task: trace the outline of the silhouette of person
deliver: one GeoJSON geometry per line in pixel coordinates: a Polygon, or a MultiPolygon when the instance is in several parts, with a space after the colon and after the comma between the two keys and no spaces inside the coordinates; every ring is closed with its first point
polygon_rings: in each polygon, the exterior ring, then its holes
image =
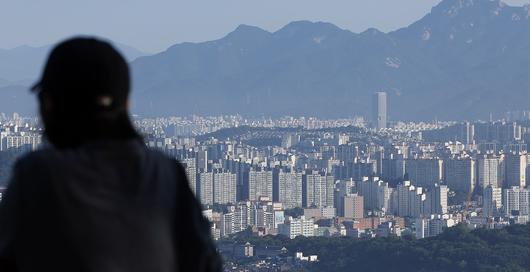
{"type": "Polygon", "coordinates": [[[210,235],[210,226],[202,214],[201,207],[188,186],[185,173],[178,162],[156,151],[147,148],[131,123],[128,112],[128,99],[130,83],[128,66],[124,59],[109,43],[93,38],[74,38],[57,45],[50,54],[41,79],[32,89],[38,96],[45,137],[49,145],[18,160],[14,168],[12,179],[0,205],[0,271],[85,271],[89,272],[180,271],[222,271],[222,264],[210,235]]]}

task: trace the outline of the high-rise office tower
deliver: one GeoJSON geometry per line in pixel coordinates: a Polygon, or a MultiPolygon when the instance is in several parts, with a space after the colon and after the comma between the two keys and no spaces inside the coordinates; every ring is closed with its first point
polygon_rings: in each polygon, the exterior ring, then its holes
{"type": "Polygon", "coordinates": [[[496,216],[500,210],[500,209],[502,205],[502,189],[491,185],[489,185],[484,189],[483,196],[483,216],[485,217],[489,217],[496,216]]]}
{"type": "Polygon", "coordinates": [[[272,201],[273,197],[273,175],[272,171],[267,171],[263,170],[257,171],[252,169],[249,173],[249,200],[257,201],[261,197],[269,197],[272,201]]]}
{"type": "Polygon", "coordinates": [[[373,98],[373,119],[372,117],[374,127],[378,130],[383,129],[387,127],[387,93],[385,92],[375,92],[373,98]]]}
{"type": "Polygon", "coordinates": [[[278,184],[279,186],[279,202],[283,203],[285,208],[289,208],[302,207],[302,173],[292,172],[286,172],[280,171],[278,184]]]}

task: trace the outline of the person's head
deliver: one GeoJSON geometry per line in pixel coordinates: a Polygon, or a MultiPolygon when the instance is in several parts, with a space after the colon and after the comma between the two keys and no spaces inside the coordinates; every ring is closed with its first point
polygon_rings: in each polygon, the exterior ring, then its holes
{"type": "Polygon", "coordinates": [[[44,126],[44,133],[50,143],[59,148],[75,147],[88,141],[107,139],[126,139],[139,137],[129,118],[128,109],[128,101],[130,86],[130,79],[128,66],[125,60],[109,43],[93,38],[74,38],[62,42],[53,49],[49,56],[40,81],[31,89],[38,94],[40,112],[44,126]]]}

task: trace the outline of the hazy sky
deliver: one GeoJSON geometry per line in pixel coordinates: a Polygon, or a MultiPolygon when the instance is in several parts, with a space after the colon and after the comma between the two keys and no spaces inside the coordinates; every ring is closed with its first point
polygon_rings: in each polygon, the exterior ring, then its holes
{"type": "MultiPolygon", "coordinates": [[[[75,34],[95,34],[149,52],[160,51],[177,42],[190,41],[202,41],[220,38],[241,24],[255,25],[273,32],[290,21],[299,20],[324,21],[333,23],[343,28],[356,32],[360,32],[370,27],[375,27],[383,31],[388,31],[406,26],[429,12],[432,6],[436,5],[441,0],[186,0],[45,0],[0,0],[0,48],[10,48],[22,45],[36,46],[49,44],[75,34]]],[[[506,0],[510,5],[522,5],[530,0],[506,0]]]]}

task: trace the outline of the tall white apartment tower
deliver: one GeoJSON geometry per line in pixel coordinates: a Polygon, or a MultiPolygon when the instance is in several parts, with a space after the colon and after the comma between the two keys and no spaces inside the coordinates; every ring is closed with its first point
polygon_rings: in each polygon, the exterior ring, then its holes
{"type": "Polygon", "coordinates": [[[289,208],[302,207],[302,173],[298,172],[286,172],[280,171],[279,176],[279,183],[278,181],[279,188],[279,202],[283,203],[285,208],[289,208]]]}
{"type": "Polygon", "coordinates": [[[259,200],[260,197],[269,197],[271,200],[273,197],[273,175],[272,171],[267,171],[263,170],[257,171],[252,169],[249,173],[249,200],[254,201],[259,200]]]}
{"type": "Polygon", "coordinates": [[[220,204],[236,204],[236,175],[229,172],[223,172],[221,173],[214,173],[214,187],[213,202],[220,204]]]}
{"type": "Polygon", "coordinates": [[[214,203],[213,194],[214,189],[213,186],[213,173],[211,172],[201,172],[199,175],[200,198],[200,202],[204,205],[210,205],[214,203]]]}
{"type": "Polygon", "coordinates": [[[305,191],[306,207],[315,207],[319,208],[326,207],[334,207],[334,177],[330,175],[326,174],[321,174],[317,171],[306,172],[304,176],[305,182],[305,191]]]}
{"type": "Polygon", "coordinates": [[[478,174],[478,186],[483,189],[491,185],[491,186],[501,188],[502,186],[502,178],[501,163],[501,159],[498,157],[490,155],[485,155],[478,158],[477,162],[478,174]]]}

